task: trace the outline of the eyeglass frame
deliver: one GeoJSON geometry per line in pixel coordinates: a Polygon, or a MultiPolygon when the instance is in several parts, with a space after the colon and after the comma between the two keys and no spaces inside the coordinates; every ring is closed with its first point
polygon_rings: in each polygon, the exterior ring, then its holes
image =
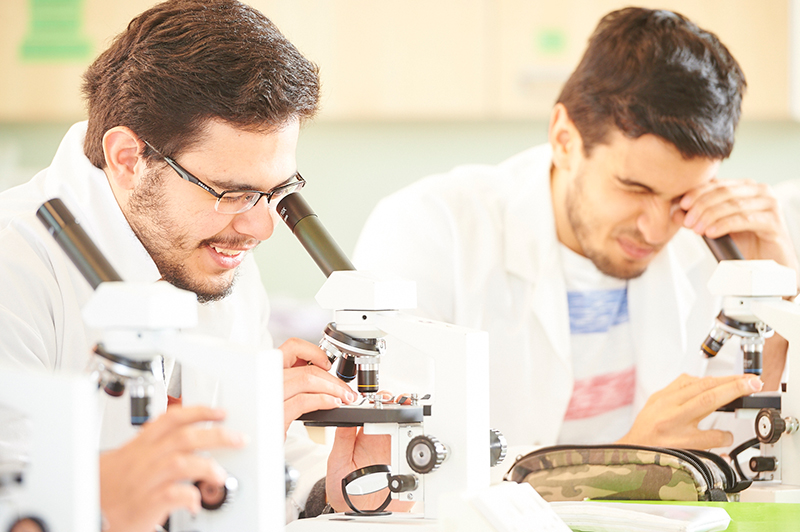
{"type": "Polygon", "coordinates": [[[219,205],[221,200],[226,194],[233,193],[250,193],[259,194],[258,198],[247,207],[239,211],[230,213],[220,213],[223,214],[240,214],[251,209],[259,202],[261,198],[266,196],[266,200],[268,205],[276,193],[291,187],[299,186],[294,192],[301,190],[305,185],[306,181],[297,170],[292,177],[296,178],[297,180],[277,186],[269,191],[265,192],[257,190],[229,190],[218,193],[213,188],[206,184],[184,168],[171,157],[163,154],[145,139],[141,139],[144,143],[166,162],[181,178],[196,185],[212,195],[216,198],[215,211],[219,212],[219,205]]]}

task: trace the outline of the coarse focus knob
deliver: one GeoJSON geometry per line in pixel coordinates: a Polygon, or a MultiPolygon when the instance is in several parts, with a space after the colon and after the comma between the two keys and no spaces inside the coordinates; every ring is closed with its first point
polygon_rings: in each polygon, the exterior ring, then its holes
{"type": "Polygon", "coordinates": [[[238,480],[234,477],[229,475],[226,479],[223,485],[216,485],[206,481],[198,481],[194,483],[200,493],[201,501],[201,507],[206,510],[217,510],[234,500],[238,487],[238,480]]]}
{"type": "Polygon", "coordinates": [[[406,457],[408,464],[412,470],[418,473],[423,474],[429,473],[436,470],[446,458],[448,454],[447,448],[434,437],[426,435],[417,436],[411,440],[406,450],[406,457]]]}
{"type": "Polygon", "coordinates": [[[760,410],[756,418],[755,425],[755,429],[758,440],[762,443],[768,444],[772,444],[778,441],[786,428],[786,424],[779,410],[772,408],[765,408],[760,410]]]}
{"type": "Polygon", "coordinates": [[[507,453],[507,442],[503,434],[499,430],[490,428],[490,467],[494,467],[503,462],[507,453]]]}
{"type": "Polygon", "coordinates": [[[43,520],[37,517],[27,516],[19,519],[11,524],[11,525],[7,532],[48,532],[49,528],[45,524],[43,520]]]}

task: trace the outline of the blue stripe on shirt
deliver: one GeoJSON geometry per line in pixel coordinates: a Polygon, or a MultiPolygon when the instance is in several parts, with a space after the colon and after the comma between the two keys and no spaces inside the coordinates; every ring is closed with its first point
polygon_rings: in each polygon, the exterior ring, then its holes
{"type": "Polygon", "coordinates": [[[567,292],[571,334],[603,333],[608,331],[610,327],[629,321],[627,297],[627,286],[621,289],[578,292],[567,292]]]}

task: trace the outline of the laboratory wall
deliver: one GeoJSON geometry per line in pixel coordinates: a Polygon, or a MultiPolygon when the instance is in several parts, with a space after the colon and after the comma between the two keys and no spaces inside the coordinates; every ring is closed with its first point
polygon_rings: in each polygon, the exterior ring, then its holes
{"type": "MultiPolygon", "coordinates": [[[[591,30],[605,12],[631,3],[613,0],[345,0],[252,0],[320,69],[323,93],[319,116],[302,127],[297,166],[309,183],[304,194],[346,253],[352,252],[360,228],[379,198],[426,175],[469,163],[494,164],[528,147],[546,141],[547,118],[559,88],[580,57],[591,30]]],[[[47,165],[68,125],[86,117],[80,93],[80,73],[132,17],[156,2],[141,0],[1,0],[0,5],[0,190],[22,182],[47,165]]],[[[721,177],[748,178],[770,183],[800,178],[800,123],[795,121],[798,89],[797,0],[643,0],[637,4],[678,10],[719,35],[743,65],[749,84],[734,154],[721,167],[721,177]]],[[[319,321],[328,318],[315,309],[313,296],[325,278],[283,226],[255,252],[275,308],[274,334],[280,339],[287,333],[316,336],[319,321]]]]}

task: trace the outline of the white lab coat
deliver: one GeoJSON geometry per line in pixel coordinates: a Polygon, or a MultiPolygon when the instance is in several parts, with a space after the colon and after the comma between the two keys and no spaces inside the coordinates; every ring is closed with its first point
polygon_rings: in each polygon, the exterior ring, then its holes
{"type": "MultiPolygon", "coordinates": [[[[80,310],[92,294],[92,289],[37,218],[35,212],[44,201],[57,197],[62,199],[84,229],[125,281],[155,282],[161,277],[156,266],[129,226],[116,201],[103,171],[93,166],[85,156],[82,148],[87,126],[84,121],[72,127],[63,140],[50,167],[37,174],[31,181],[0,194],[0,246],[4,250],[0,263],[0,364],[41,369],[77,372],[84,371],[90,358],[91,349],[98,339],[98,331],[85,327],[80,310]]],[[[252,254],[242,264],[233,292],[228,298],[200,306],[198,332],[236,342],[272,348],[272,340],[267,330],[269,304],[252,254]]],[[[292,429],[286,444],[286,460],[303,474],[291,506],[303,506],[312,484],[325,474],[326,451],[309,440],[302,425],[292,429]]],[[[102,418],[101,449],[115,448],[136,434],[129,422],[129,402],[127,395],[115,399],[101,393],[102,418]]],[[[166,358],[153,403],[154,412],[163,412],[166,407],[166,386],[170,384],[174,363],[166,358]]]]}
{"type": "MultiPolygon", "coordinates": [[[[461,166],[446,174],[426,178],[382,200],[370,216],[357,245],[354,262],[359,269],[388,273],[417,281],[419,315],[490,332],[490,406],[492,426],[505,434],[512,449],[521,452],[531,446],[555,445],[572,392],[573,379],[567,299],[550,193],[551,150],[548,144],[527,150],[497,166],[461,166]]],[[[630,281],[628,290],[630,323],[635,348],[637,373],[634,409],[637,413],[651,394],[667,385],[682,372],[699,375],[710,369],[698,350],[717,314],[719,301],[707,294],[706,283],[716,263],[700,237],[682,229],[639,278],[630,281]]],[[[713,360],[718,372],[733,371],[733,349],[713,360]]]]}

